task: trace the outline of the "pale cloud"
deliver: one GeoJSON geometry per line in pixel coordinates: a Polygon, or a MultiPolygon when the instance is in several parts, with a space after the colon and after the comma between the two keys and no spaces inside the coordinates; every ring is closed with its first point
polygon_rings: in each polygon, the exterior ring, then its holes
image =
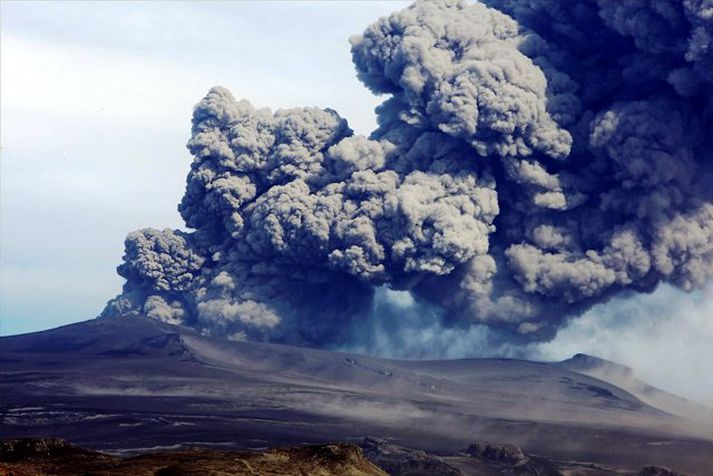
{"type": "Polygon", "coordinates": [[[580,352],[611,360],[631,367],[638,378],[675,394],[685,396],[713,406],[713,287],[688,294],[668,286],[663,286],[651,295],[638,295],[614,300],[609,303],[595,307],[560,331],[553,341],[533,347],[532,357],[548,360],[562,360],[580,352]]]}

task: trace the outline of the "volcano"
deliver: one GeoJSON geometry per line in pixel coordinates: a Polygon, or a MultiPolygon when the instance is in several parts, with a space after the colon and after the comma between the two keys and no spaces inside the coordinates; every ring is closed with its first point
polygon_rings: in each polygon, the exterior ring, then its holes
{"type": "Polygon", "coordinates": [[[562,462],[586,462],[597,467],[634,471],[646,465],[658,465],[693,474],[703,474],[713,466],[713,422],[710,410],[637,381],[625,367],[583,354],[564,362],[547,363],[508,359],[470,359],[435,361],[390,360],[346,353],[273,344],[229,341],[202,336],[190,329],[140,317],[94,319],[46,331],[0,338],[2,424],[0,438],[60,437],[85,448],[121,455],[193,447],[260,450],[270,447],[340,442],[357,444],[367,436],[412,449],[442,455],[457,454],[477,441],[485,440],[516,445],[528,454],[562,462]]]}

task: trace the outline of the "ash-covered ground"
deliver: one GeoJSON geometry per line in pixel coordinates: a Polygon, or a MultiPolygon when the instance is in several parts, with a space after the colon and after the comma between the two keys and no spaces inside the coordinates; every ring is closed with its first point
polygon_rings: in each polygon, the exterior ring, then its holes
{"type": "Polygon", "coordinates": [[[584,373],[622,368],[583,355],[561,364],[502,359],[475,359],[444,361],[396,361],[351,354],[262,343],[233,342],[204,337],[189,329],[142,318],[108,318],[92,320],[48,331],[0,339],[2,425],[0,437],[59,436],[83,447],[123,455],[191,447],[259,449],[287,445],[318,444],[337,441],[359,444],[366,435],[381,438],[398,445],[439,454],[457,454],[477,440],[516,444],[528,455],[561,461],[577,461],[630,471],[654,464],[693,474],[706,474],[713,466],[713,427],[708,410],[659,391],[657,400],[637,392],[635,385],[623,388],[584,373]],[[664,403],[675,400],[680,411],[664,403]]]}

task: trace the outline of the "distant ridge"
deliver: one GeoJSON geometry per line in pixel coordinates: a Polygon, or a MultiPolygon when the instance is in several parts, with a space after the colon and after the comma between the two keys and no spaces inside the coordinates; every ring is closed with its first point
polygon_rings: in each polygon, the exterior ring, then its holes
{"type": "Polygon", "coordinates": [[[636,378],[631,368],[608,360],[582,353],[578,353],[571,358],[560,362],[559,365],[571,370],[591,376],[613,384],[629,392],[647,404],[672,414],[691,420],[698,421],[709,428],[709,432],[713,437],[713,408],[694,402],[652,386],[636,378]]]}
{"type": "Polygon", "coordinates": [[[633,375],[632,369],[630,367],[594,356],[582,353],[577,353],[571,358],[560,362],[560,365],[576,371],[601,371],[614,372],[623,375],[633,375]]]}

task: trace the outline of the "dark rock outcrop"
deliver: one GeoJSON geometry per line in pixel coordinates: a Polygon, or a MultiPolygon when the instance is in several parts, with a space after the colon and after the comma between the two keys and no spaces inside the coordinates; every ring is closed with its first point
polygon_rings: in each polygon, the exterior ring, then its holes
{"type": "Polygon", "coordinates": [[[664,467],[654,466],[645,466],[639,471],[638,476],[686,476],[682,473],[676,472],[664,467]]]}
{"type": "Polygon", "coordinates": [[[361,447],[367,459],[387,472],[390,476],[418,476],[422,475],[445,476],[463,476],[461,471],[446,463],[436,456],[419,450],[413,450],[396,445],[382,439],[368,437],[363,440],[361,447]]]}
{"type": "Polygon", "coordinates": [[[91,459],[100,458],[113,459],[110,456],[99,453],[86,450],[72,444],[60,438],[18,438],[14,439],[0,440],[0,462],[10,463],[12,462],[46,460],[69,459],[91,459]]]}
{"type": "Polygon", "coordinates": [[[484,441],[478,441],[468,447],[467,452],[470,456],[477,458],[484,461],[514,465],[518,465],[528,463],[529,459],[519,446],[508,444],[494,444],[484,441]]]}
{"type": "MultiPolygon", "coordinates": [[[[472,458],[504,475],[532,476],[561,476],[568,473],[561,471],[572,464],[528,454],[518,446],[510,444],[496,444],[485,441],[477,441],[468,447],[466,453],[472,458]]],[[[575,462],[576,470],[588,470],[587,466],[575,462]]],[[[597,472],[599,476],[605,472],[597,472]]],[[[595,470],[599,468],[592,466],[595,470]]]]}

